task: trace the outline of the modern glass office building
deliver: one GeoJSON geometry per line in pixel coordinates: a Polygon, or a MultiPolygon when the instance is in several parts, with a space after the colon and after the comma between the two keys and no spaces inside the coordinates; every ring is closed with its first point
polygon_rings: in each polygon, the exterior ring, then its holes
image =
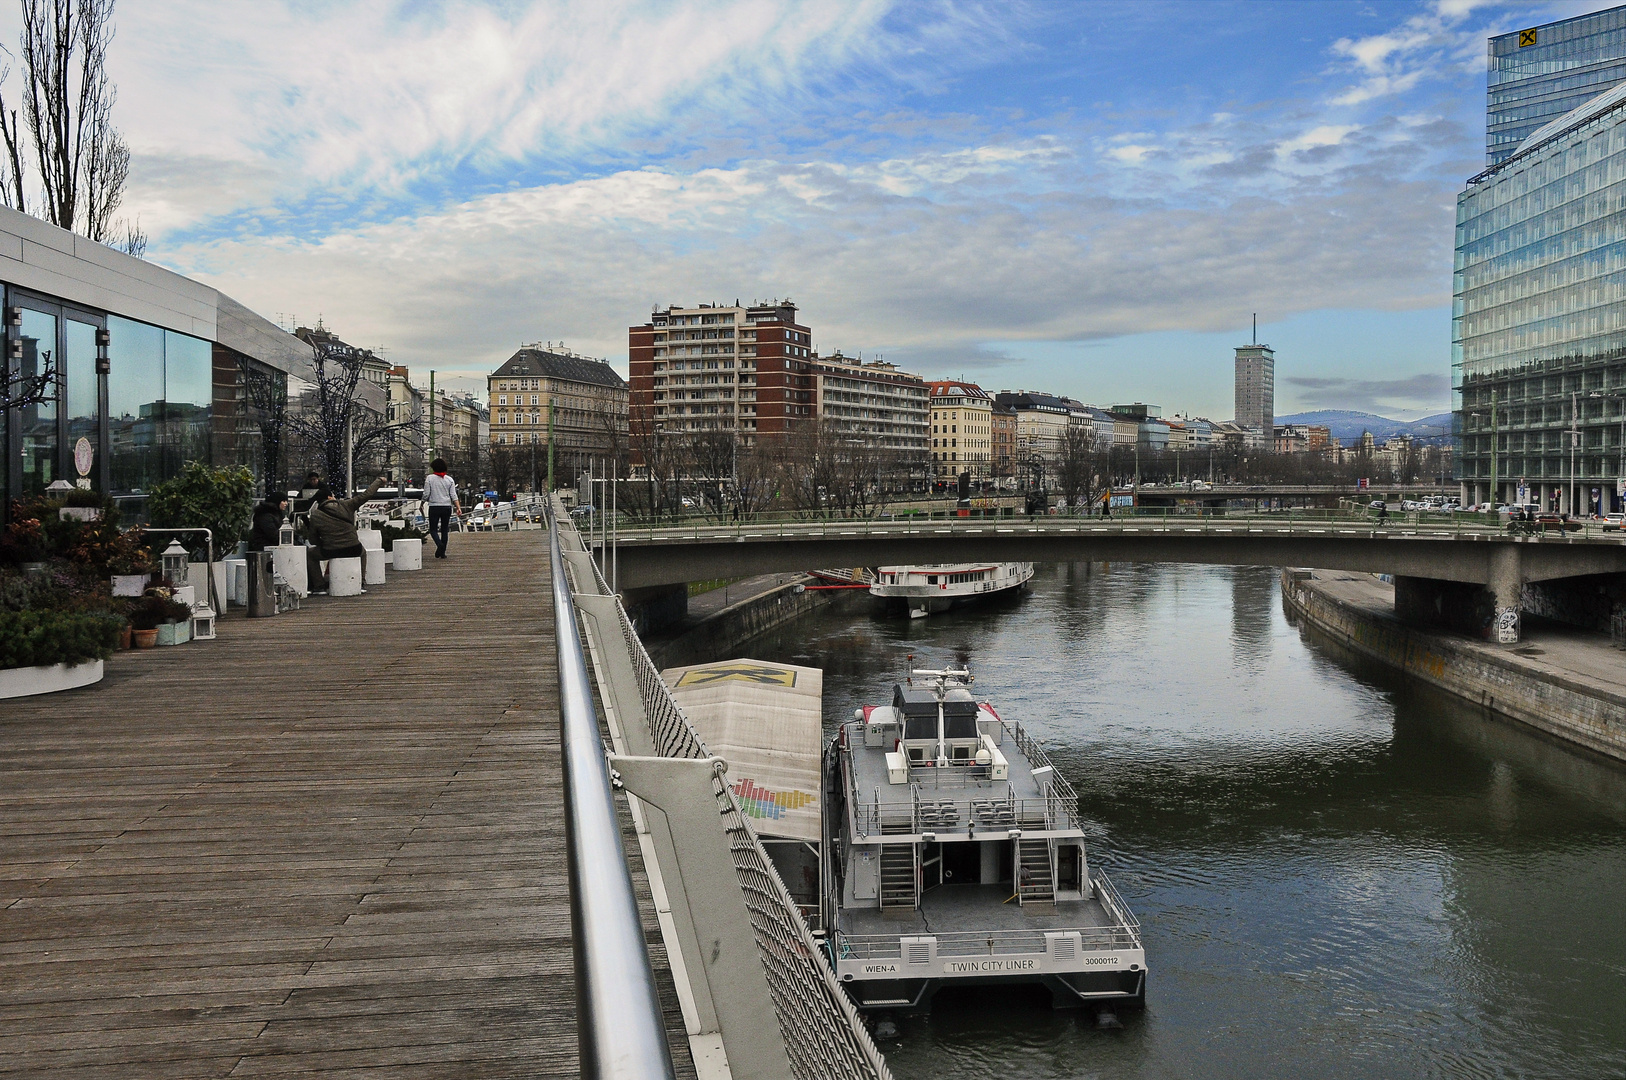
{"type": "Polygon", "coordinates": [[[1529,501],[1566,512],[1621,508],[1615,481],[1626,476],[1626,82],[1533,131],[1511,156],[1470,180],[1458,198],[1453,317],[1453,360],[1458,460],[1465,498],[1475,501],[1529,501]]]}
{"type": "Polygon", "coordinates": [[[1543,125],[1594,98],[1626,78],[1626,7],[1618,7],[1490,38],[1488,44],[1487,133],[1487,165],[1496,165],[1512,156],[1522,141],[1543,125]]]}
{"type": "Polygon", "coordinates": [[[310,350],[279,328],[209,287],[7,208],[0,208],[0,287],[4,302],[5,363],[28,377],[53,368],[58,376],[54,400],[0,412],[0,435],[8,455],[0,475],[0,516],[13,499],[41,494],[56,480],[112,494],[139,519],[147,491],[190,461],[247,465],[262,479],[279,475],[275,438],[266,438],[287,405],[288,384],[310,376],[310,350]]]}

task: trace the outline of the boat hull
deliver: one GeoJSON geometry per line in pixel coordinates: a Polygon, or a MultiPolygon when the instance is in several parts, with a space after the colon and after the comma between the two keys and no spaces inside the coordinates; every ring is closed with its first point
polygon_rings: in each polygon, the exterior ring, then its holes
{"type": "Polygon", "coordinates": [[[1143,967],[1136,971],[1038,972],[1030,974],[973,976],[887,980],[875,979],[859,980],[845,974],[841,976],[849,997],[859,1011],[915,1012],[929,1010],[936,993],[946,986],[984,990],[997,987],[1032,985],[1041,985],[1050,991],[1052,1006],[1058,1008],[1078,1008],[1106,1005],[1119,1009],[1144,1008],[1147,973],[1143,967]]]}
{"type": "Polygon", "coordinates": [[[910,618],[921,618],[969,603],[1014,595],[1025,589],[1033,575],[1033,563],[1007,563],[979,566],[968,564],[961,565],[881,567],[869,591],[889,611],[906,612],[910,618]]]}

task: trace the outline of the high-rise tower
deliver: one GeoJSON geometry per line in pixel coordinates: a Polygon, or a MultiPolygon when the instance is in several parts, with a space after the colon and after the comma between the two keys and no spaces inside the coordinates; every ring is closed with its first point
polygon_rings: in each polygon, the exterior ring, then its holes
{"type": "Polygon", "coordinates": [[[1498,165],[1514,153],[1520,142],[1547,123],[1626,80],[1626,5],[1489,38],[1488,45],[1487,131],[1487,165],[1498,165]]]}
{"type": "Polygon", "coordinates": [[[1274,436],[1274,353],[1270,346],[1255,342],[1235,349],[1235,422],[1244,428],[1255,429],[1268,441],[1274,436]]]}

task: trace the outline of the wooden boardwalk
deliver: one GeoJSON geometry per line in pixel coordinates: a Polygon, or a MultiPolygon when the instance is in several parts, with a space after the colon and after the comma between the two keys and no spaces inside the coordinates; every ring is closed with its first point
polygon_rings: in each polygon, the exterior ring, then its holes
{"type": "MultiPolygon", "coordinates": [[[[103,684],[75,692],[0,703],[0,1075],[183,1077],[308,1074],[419,1077],[573,1076],[577,1074],[565,845],[562,829],[555,666],[545,532],[453,536],[452,557],[349,600],[312,598],[303,610],[267,620],[221,619],[219,640],[114,656],[103,684]]],[[[694,1075],[640,866],[634,864],[680,1074],[694,1075]]]]}

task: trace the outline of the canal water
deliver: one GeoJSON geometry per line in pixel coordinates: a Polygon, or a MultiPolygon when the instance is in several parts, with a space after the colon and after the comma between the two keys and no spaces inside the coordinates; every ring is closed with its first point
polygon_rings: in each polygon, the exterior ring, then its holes
{"type": "Polygon", "coordinates": [[[1151,977],[1145,1013],[1124,1015],[1123,1031],[1099,1031],[1086,1013],[1050,1010],[1045,993],[940,994],[930,1015],[904,1018],[882,1048],[899,1080],[960,1077],[1249,1078],[1626,1077],[1626,770],[1570,750],[1362,662],[1284,618],[1276,573],[1265,568],[1041,565],[1027,596],[914,621],[850,613],[820,613],[749,645],[749,656],[822,667],[827,728],[863,703],[883,703],[906,668],[968,659],[981,696],[1029,728],[1080,790],[1093,864],[1104,868],[1141,918],[1151,977]]]}

